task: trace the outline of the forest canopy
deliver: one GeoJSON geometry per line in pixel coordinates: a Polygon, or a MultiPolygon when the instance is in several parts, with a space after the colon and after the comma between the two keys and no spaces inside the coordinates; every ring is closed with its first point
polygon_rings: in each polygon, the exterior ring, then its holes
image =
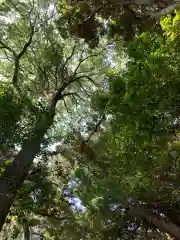
{"type": "Polygon", "coordinates": [[[30,240],[38,239],[53,240],[80,240],[159,239],[180,239],[180,143],[179,139],[180,125],[180,46],[179,31],[180,12],[178,1],[120,0],[100,1],[96,0],[72,1],[61,0],[57,1],[35,0],[1,0],[0,5],[0,175],[0,239],[5,240],[17,239],[30,240]]]}

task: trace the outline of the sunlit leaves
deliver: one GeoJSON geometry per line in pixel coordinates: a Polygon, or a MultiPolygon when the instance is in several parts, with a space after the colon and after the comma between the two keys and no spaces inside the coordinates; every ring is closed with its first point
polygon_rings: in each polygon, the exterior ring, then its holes
{"type": "Polygon", "coordinates": [[[175,16],[173,17],[169,15],[170,16],[162,18],[160,22],[161,26],[164,31],[164,33],[167,37],[167,40],[173,41],[174,40],[178,37],[179,33],[179,26],[180,16],[180,12],[179,10],[175,10],[174,12],[175,16]]]}

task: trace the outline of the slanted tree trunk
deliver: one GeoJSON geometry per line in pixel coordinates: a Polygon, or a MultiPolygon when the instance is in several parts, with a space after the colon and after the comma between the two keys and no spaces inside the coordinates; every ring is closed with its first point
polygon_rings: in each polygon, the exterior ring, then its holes
{"type": "Polygon", "coordinates": [[[145,208],[146,207],[136,206],[131,212],[142,219],[146,220],[149,224],[154,226],[156,228],[160,230],[162,232],[167,233],[171,236],[176,238],[174,239],[180,240],[180,226],[176,225],[169,220],[164,219],[163,217],[152,212],[145,208]]]}
{"type": "Polygon", "coordinates": [[[29,139],[25,140],[21,149],[17,155],[15,157],[13,161],[10,165],[8,165],[2,177],[0,177],[0,230],[1,230],[5,221],[7,215],[17,192],[19,188],[20,188],[26,177],[36,155],[40,150],[40,146],[45,134],[49,128],[52,124],[54,116],[54,110],[50,113],[45,116],[42,116],[41,120],[37,123],[35,128],[33,132],[29,134],[29,139]]]}
{"type": "Polygon", "coordinates": [[[23,224],[23,229],[24,233],[23,236],[24,234],[23,240],[30,240],[30,233],[29,226],[27,221],[24,221],[23,224]]]}

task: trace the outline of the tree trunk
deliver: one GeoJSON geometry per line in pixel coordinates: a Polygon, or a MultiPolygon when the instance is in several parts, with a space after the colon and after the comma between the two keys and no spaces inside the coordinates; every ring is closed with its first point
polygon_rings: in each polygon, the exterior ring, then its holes
{"type": "Polygon", "coordinates": [[[54,116],[54,112],[45,116],[42,116],[41,120],[37,123],[35,128],[33,132],[29,134],[29,139],[25,140],[20,151],[19,152],[15,157],[12,163],[13,164],[8,165],[2,177],[0,177],[0,230],[1,230],[5,221],[14,198],[18,190],[21,186],[25,179],[31,166],[36,155],[40,150],[40,146],[46,132],[52,124],[54,116]]]}
{"type": "Polygon", "coordinates": [[[24,235],[23,240],[30,240],[30,232],[28,222],[24,222],[23,225],[24,235]]]}
{"type": "Polygon", "coordinates": [[[175,239],[180,240],[180,228],[179,226],[174,224],[170,221],[165,219],[159,215],[155,214],[144,207],[138,206],[132,210],[133,214],[134,214],[139,217],[144,219],[145,220],[151,225],[158,229],[162,232],[167,233],[171,236],[177,238],[175,239]]]}

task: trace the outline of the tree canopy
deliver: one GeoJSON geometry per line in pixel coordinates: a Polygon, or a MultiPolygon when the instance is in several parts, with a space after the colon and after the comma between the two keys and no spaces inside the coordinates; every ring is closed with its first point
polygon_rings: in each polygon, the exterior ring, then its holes
{"type": "Polygon", "coordinates": [[[180,66],[180,50],[179,29],[180,13],[178,2],[137,0],[133,1],[70,1],[2,0],[0,8],[0,22],[1,26],[0,41],[0,213],[0,238],[4,240],[19,239],[30,240],[37,239],[72,240],[167,239],[180,239],[180,197],[180,162],[179,122],[180,110],[180,82],[179,78],[180,66]]]}

